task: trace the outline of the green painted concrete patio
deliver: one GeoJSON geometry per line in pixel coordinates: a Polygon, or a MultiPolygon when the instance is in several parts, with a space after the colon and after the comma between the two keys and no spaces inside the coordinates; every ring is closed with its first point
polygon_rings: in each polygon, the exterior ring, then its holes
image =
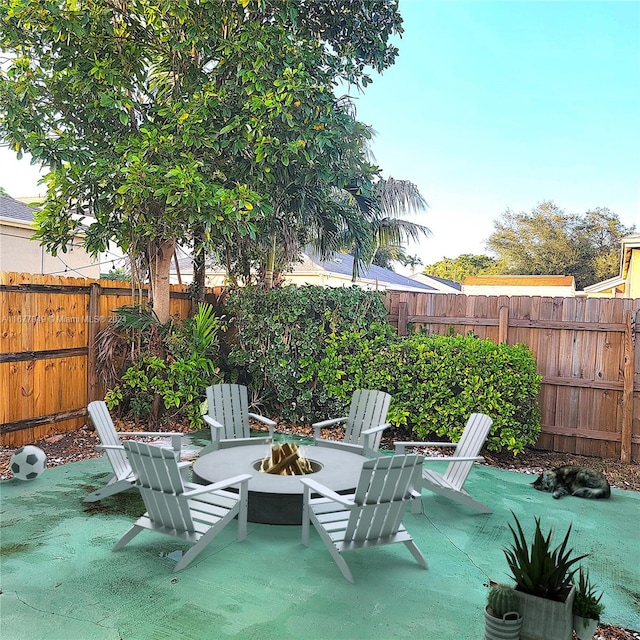
{"type": "Polygon", "coordinates": [[[109,468],[105,457],[48,469],[37,479],[28,483],[13,479],[1,483],[1,556],[0,637],[7,640],[103,640],[225,639],[287,640],[422,638],[442,640],[479,640],[483,635],[487,579],[509,581],[502,547],[512,539],[507,526],[513,510],[530,534],[536,515],[542,518],[543,531],[555,526],[557,542],[572,523],[572,545],[578,553],[592,553],[586,562],[592,577],[604,590],[605,622],[640,630],[640,494],[614,489],[610,500],[596,501],[568,498],[559,501],[530,487],[534,476],[478,465],[472,471],[466,485],[472,495],[493,507],[495,513],[483,516],[425,491],[423,515],[407,513],[404,522],[429,562],[428,570],[421,569],[402,544],[345,554],[355,579],[354,586],[345,581],[314,531],[308,549],[300,544],[300,526],[274,526],[249,523],[249,535],[243,543],[235,542],[236,526],[228,526],[184,572],[172,573],[174,561],[166,555],[189,546],[167,537],[144,532],[121,551],[111,552],[112,545],[145,509],[135,489],[93,504],[83,504],[84,495],[103,484],[109,468]]]}

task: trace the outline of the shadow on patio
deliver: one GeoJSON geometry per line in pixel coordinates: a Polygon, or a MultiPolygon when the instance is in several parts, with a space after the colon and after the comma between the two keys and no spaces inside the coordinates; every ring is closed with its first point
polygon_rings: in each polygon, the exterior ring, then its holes
{"type": "Polygon", "coordinates": [[[389,638],[425,638],[441,640],[477,640],[483,636],[487,579],[509,582],[502,547],[512,540],[507,526],[513,510],[529,535],[540,515],[544,532],[554,526],[557,544],[573,522],[571,543],[577,553],[592,553],[586,562],[592,577],[604,591],[604,622],[640,630],[640,594],[638,517],[640,513],[640,493],[613,489],[611,500],[596,501],[568,498],[559,501],[528,486],[534,476],[476,465],[466,484],[471,493],[495,509],[492,515],[482,515],[425,492],[423,515],[407,514],[404,521],[430,565],[427,571],[420,568],[402,544],[345,555],[357,583],[347,584],[314,531],[309,549],[300,544],[300,527],[250,524],[247,541],[235,543],[235,526],[227,527],[184,572],[172,574],[174,562],[165,556],[173,551],[188,548],[175,539],[144,532],[124,549],[113,554],[110,547],[145,509],[135,489],[90,505],[82,503],[84,496],[103,483],[109,466],[102,458],[51,468],[33,482],[7,481],[0,483],[2,502],[1,611],[0,636],[13,640],[165,640],[207,638],[341,640],[389,638]]]}

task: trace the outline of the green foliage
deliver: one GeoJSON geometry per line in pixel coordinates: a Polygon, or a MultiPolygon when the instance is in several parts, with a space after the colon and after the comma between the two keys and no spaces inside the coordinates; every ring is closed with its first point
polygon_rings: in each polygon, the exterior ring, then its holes
{"type": "Polygon", "coordinates": [[[233,292],[227,304],[229,315],[235,317],[235,334],[229,357],[229,365],[236,368],[231,377],[245,382],[272,413],[294,421],[313,420],[341,414],[355,390],[361,388],[385,390],[393,396],[388,420],[395,426],[404,427],[425,440],[434,434],[457,442],[468,417],[473,412],[488,413],[494,422],[486,447],[496,451],[506,448],[516,453],[536,440],[540,428],[537,396],[541,379],[530,351],[523,345],[500,345],[470,336],[430,336],[418,333],[400,339],[386,319],[386,311],[378,295],[357,289],[326,289],[319,287],[287,287],[267,292],[252,287],[233,292]]]}
{"type": "Polygon", "coordinates": [[[487,247],[496,254],[505,267],[501,273],[543,275],[574,275],[577,290],[602,280],[618,275],[621,238],[635,231],[635,227],[624,227],[616,214],[605,208],[597,208],[582,215],[566,213],[551,201],[540,203],[529,213],[506,210],[495,224],[495,230],[487,241],[487,247]]]}
{"type": "Polygon", "coordinates": [[[469,276],[495,274],[502,273],[501,266],[498,260],[490,256],[482,255],[463,254],[453,259],[446,257],[424,268],[422,273],[426,275],[433,276],[461,283],[469,276]]]}
{"type": "Polygon", "coordinates": [[[584,618],[599,620],[604,610],[604,606],[601,601],[603,595],[602,591],[598,596],[596,585],[592,584],[587,570],[580,566],[579,570],[578,579],[573,607],[573,613],[584,618]]]}
{"type": "Polygon", "coordinates": [[[533,540],[529,545],[517,517],[512,513],[516,526],[515,530],[510,523],[509,528],[513,536],[513,544],[508,548],[504,550],[508,565],[519,590],[532,595],[549,599],[561,599],[564,591],[571,586],[573,577],[576,571],[573,566],[587,555],[575,556],[572,549],[567,549],[571,526],[569,528],[561,544],[554,549],[550,548],[554,529],[550,529],[546,537],[542,534],[539,518],[535,518],[536,525],[533,540]]]}
{"type": "Polygon", "coordinates": [[[356,287],[337,289],[310,286],[301,288],[287,287],[266,292],[257,288],[245,288],[232,294],[227,303],[229,314],[234,316],[235,342],[229,355],[230,364],[238,369],[235,375],[248,385],[262,402],[270,406],[269,413],[296,421],[308,421],[320,415],[332,415],[342,408],[349,391],[339,384],[331,386],[329,382],[332,374],[319,367],[328,341],[339,335],[363,335],[369,330],[376,331],[390,340],[394,332],[386,320],[386,311],[378,294],[364,291],[356,287]]]}
{"type": "Polygon", "coordinates": [[[121,405],[138,419],[148,418],[154,423],[158,418],[153,411],[155,399],[159,398],[165,410],[174,415],[185,415],[192,426],[198,426],[202,423],[200,406],[204,396],[206,386],[221,381],[219,370],[213,359],[218,348],[218,333],[221,329],[220,319],[215,316],[211,305],[201,303],[193,318],[178,322],[171,321],[162,326],[151,311],[137,307],[124,307],[117,310],[119,322],[115,330],[125,331],[132,348],[136,355],[122,376],[121,382],[107,391],[105,400],[110,409],[121,405]]]}
{"type": "Polygon", "coordinates": [[[473,336],[446,336],[413,334],[404,338],[390,337],[373,326],[366,330],[346,332],[328,337],[324,356],[318,366],[317,376],[331,396],[348,397],[356,388],[372,388],[384,390],[393,396],[388,418],[393,425],[407,428],[421,438],[428,439],[433,434],[455,441],[459,440],[468,416],[475,411],[492,416],[493,425],[486,444],[489,450],[499,451],[505,448],[516,453],[536,440],[540,429],[538,399],[540,380],[533,357],[525,345],[498,345],[488,340],[480,340],[473,336]]]}
{"type": "Polygon", "coordinates": [[[473,336],[430,336],[423,334],[415,334],[399,343],[397,369],[399,373],[396,384],[391,392],[396,403],[408,412],[406,425],[419,436],[426,438],[432,433],[457,441],[462,434],[467,417],[474,412],[482,412],[492,417],[493,423],[486,445],[488,449],[497,451],[506,448],[516,453],[535,441],[540,430],[538,399],[540,380],[533,357],[526,345],[518,344],[512,346],[479,339],[473,336]]]}
{"type": "Polygon", "coordinates": [[[403,30],[396,0],[329,0],[321,2],[246,0],[224,2],[189,0],[132,0],[122,5],[105,0],[79,5],[75,2],[29,2],[10,0],[0,4],[0,48],[7,56],[0,70],[0,138],[20,156],[26,151],[51,172],[45,177],[49,196],[38,217],[37,237],[51,252],[65,251],[75,232],[86,225],[87,250],[98,254],[112,240],[135,258],[146,254],[154,291],[153,306],[164,323],[168,318],[168,270],[175,243],[232,251],[243,242],[269,236],[276,224],[285,231],[304,226],[303,207],[291,198],[343,187],[354,178],[375,176],[377,168],[367,162],[362,144],[371,137],[368,127],[356,121],[348,99],[339,100],[333,90],[340,81],[361,88],[372,82],[367,70],[383,71],[394,62],[398,49],[387,41],[403,30]]]}
{"type": "Polygon", "coordinates": [[[519,607],[519,599],[512,587],[502,584],[491,585],[487,600],[487,603],[492,613],[496,617],[501,618],[506,614],[512,612],[517,612],[519,607]]]}

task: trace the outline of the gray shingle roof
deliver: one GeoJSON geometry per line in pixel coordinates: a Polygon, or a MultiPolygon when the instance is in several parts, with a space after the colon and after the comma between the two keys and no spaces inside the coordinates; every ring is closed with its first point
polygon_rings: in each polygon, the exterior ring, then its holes
{"type": "MultiPolygon", "coordinates": [[[[432,292],[437,290],[434,288],[410,278],[384,268],[375,265],[371,265],[359,273],[359,276],[364,279],[376,280],[381,283],[413,288],[432,292]]],[[[324,261],[320,259],[317,255],[310,251],[306,253],[313,261],[326,271],[343,275],[352,276],[354,257],[347,254],[336,254],[332,260],[324,261]]]]}
{"type": "Polygon", "coordinates": [[[38,207],[32,207],[8,196],[0,195],[0,217],[18,220],[30,223],[34,221],[34,212],[38,207]]]}

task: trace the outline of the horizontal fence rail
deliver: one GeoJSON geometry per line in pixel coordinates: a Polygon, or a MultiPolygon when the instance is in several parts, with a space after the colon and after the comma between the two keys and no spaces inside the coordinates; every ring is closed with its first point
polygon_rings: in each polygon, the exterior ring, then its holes
{"type": "Polygon", "coordinates": [[[470,334],[499,343],[526,344],[531,349],[542,379],[540,402],[542,418],[538,447],[555,451],[605,457],[618,457],[625,462],[640,458],[640,350],[637,346],[637,337],[640,330],[640,299],[573,298],[517,296],[474,296],[443,294],[389,292],[384,296],[390,322],[396,326],[400,336],[422,330],[434,334],[470,334]]]}

